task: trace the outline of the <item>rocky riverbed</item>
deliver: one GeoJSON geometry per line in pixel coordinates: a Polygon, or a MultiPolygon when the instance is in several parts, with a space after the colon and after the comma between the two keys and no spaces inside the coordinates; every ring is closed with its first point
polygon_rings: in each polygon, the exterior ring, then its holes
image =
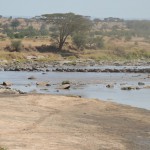
{"type": "Polygon", "coordinates": [[[78,60],[74,61],[61,61],[45,62],[29,61],[25,62],[21,62],[15,61],[8,63],[1,63],[0,66],[0,70],[5,71],[43,71],[47,72],[50,71],[69,72],[126,72],[145,73],[149,73],[150,71],[150,67],[149,69],[150,62],[148,61],[139,61],[133,62],[135,61],[123,62],[104,62],[102,61],[98,62],[91,60],[78,60]],[[131,66],[131,68],[123,68],[121,69],[117,66],[122,66],[126,67],[127,66],[131,66]],[[115,69],[107,68],[107,66],[116,66],[116,68],[115,69]],[[104,70],[103,66],[106,66],[104,70]],[[140,68],[144,66],[146,67],[144,68],[140,68]]]}
{"type": "Polygon", "coordinates": [[[150,73],[150,68],[138,68],[138,67],[134,69],[129,69],[125,67],[124,69],[106,69],[108,68],[104,69],[84,69],[72,68],[74,69],[66,68],[57,68],[52,70],[52,71],[57,72],[101,72],[116,73],[150,73]]]}

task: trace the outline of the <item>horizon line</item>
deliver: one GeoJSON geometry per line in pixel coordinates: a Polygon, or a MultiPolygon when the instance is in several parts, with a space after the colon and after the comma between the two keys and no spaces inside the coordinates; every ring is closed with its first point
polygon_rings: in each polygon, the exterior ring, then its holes
{"type": "MultiPolygon", "coordinates": [[[[115,17],[112,16],[109,16],[109,17],[95,17],[95,16],[88,16],[91,17],[92,19],[96,19],[97,18],[97,19],[105,19],[105,18],[111,18],[112,17],[112,18],[119,18],[119,19],[124,19],[124,20],[150,20],[150,18],[137,18],[135,17],[135,18],[128,18],[128,17],[125,17],[123,18],[123,17],[117,17],[115,16],[115,17]]],[[[17,16],[17,15],[1,15],[2,17],[5,18],[5,17],[8,18],[11,17],[15,19],[15,18],[23,18],[24,19],[26,18],[30,19],[36,17],[36,16],[40,16],[40,15],[35,15],[35,16],[17,16]]],[[[50,14],[53,14],[53,13],[50,13],[50,14]]],[[[42,15],[42,14],[41,15],[42,15]]],[[[84,16],[84,15],[83,15],[84,16]]]]}

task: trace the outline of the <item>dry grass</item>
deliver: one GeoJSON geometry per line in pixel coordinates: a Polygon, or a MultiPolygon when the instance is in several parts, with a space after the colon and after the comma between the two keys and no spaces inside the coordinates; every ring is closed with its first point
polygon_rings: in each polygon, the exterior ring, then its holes
{"type": "Polygon", "coordinates": [[[7,60],[9,62],[13,61],[11,60],[16,60],[20,62],[28,61],[27,60],[27,56],[35,56],[37,57],[37,61],[41,61],[44,62],[45,60],[45,62],[58,60],[62,60],[62,58],[59,54],[47,53],[42,54],[38,52],[27,52],[29,53],[23,52],[12,52],[0,51],[0,60],[7,60]],[[42,56],[43,58],[40,57],[42,56]]]}
{"type": "Polygon", "coordinates": [[[25,61],[27,56],[42,56],[46,57],[43,59],[39,59],[39,61],[50,61],[63,59],[62,58],[60,54],[48,53],[42,53],[35,51],[34,47],[35,48],[43,45],[50,45],[50,39],[46,38],[45,39],[43,38],[36,38],[38,39],[34,38],[35,39],[31,38],[33,39],[22,39],[22,43],[23,47],[27,48],[28,50],[29,51],[24,51],[24,50],[20,52],[10,52],[4,49],[6,48],[6,47],[11,45],[11,39],[7,39],[0,41],[0,59],[2,60],[6,60],[10,61],[14,59],[15,59],[19,61],[25,61]]]}
{"type": "Polygon", "coordinates": [[[5,59],[9,60],[16,59],[22,61],[20,60],[25,60],[26,57],[30,55],[37,56],[41,55],[45,57],[44,59],[40,59],[40,61],[44,61],[63,60],[61,59],[66,58],[69,60],[75,60],[78,58],[99,60],[115,60],[134,59],[139,59],[144,58],[149,59],[150,57],[150,52],[149,47],[150,49],[150,43],[141,38],[135,38],[130,41],[125,41],[122,39],[115,39],[105,38],[105,46],[103,49],[95,50],[83,50],[85,51],[73,50],[69,49],[69,46],[72,47],[72,42],[71,44],[70,38],[67,42],[68,44],[68,48],[66,44],[63,48],[68,49],[68,52],[70,52],[73,54],[70,56],[65,56],[60,54],[62,53],[54,53],[50,52],[44,53],[40,53],[36,51],[35,50],[36,47],[43,46],[43,45],[47,46],[51,44],[51,40],[48,38],[32,38],[30,39],[22,39],[22,43],[24,47],[28,49],[28,51],[23,51],[18,53],[16,52],[9,52],[5,50],[5,46],[10,46],[11,40],[9,39],[5,39],[0,41],[0,59],[5,59]]]}
{"type": "MultiPolygon", "coordinates": [[[[37,46],[46,45],[50,45],[51,43],[50,39],[46,38],[36,38],[38,39],[34,38],[32,38],[30,39],[26,38],[21,40],[23,45],[26,47],[31,46],[36,47],[37,46]]],[[[5,47],[10,45],[12,40],[7,38],[5,39],[0,41],[0,50],[4,50],[5,47]]]]}
{"type": "Polygon", "coordinates": [[[45,39],[47,38],[43,39],[45,38],[42,39],[40,38],[38,39],[23,39],[22,42],[24,46],[30,46],[30,45],[34,47],[35,46],[36,47],[37,46],[46,45],[50,45],[51,43],[50,39],[45,39]]]}

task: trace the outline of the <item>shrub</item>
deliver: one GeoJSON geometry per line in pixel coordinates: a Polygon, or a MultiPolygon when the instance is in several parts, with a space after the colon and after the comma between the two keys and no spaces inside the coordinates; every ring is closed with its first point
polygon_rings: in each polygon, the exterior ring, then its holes
{"type": "Polygon", "coordinates": [[[20,24],[19,20],[16,19],[11,22],[11,27],[14,29],[16,29],[20,24]]]}
{"type": "Polygon", "coordinates": [[[123,48],[119,47],[116,47],[113,51],[114,55],[121,57],[126,57],[126,52],[123,48]]]}
{"type": "Polygon", "coordinates": [[[19,52],[21,50],[22,46],[22,42],[19,40],[13,40],[15,41],[11,41],[11,46],[13,50],[19,52]]]}
{"type": "Polygon", "coordinates": [[[104,46],[104,42],[103,38],[98,36],[99,37],[94,38],[94,42],[96,47],[99,48],[103,48],[104,46]]]}
{"type": "Polygon", "coordinates": [[[86,35],[82,33],[77,33],[79,34],[75,34],[73,37],[73,42],[77,47],[79,49],[83,49],[85,47],[86,43],[86,35]]]}

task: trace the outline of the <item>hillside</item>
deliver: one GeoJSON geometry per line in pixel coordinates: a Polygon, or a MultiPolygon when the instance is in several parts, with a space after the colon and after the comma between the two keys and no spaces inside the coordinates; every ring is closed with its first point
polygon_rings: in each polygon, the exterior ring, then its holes
{"type": "MultiPolygon", "coordinates": [[[[150,43],[150,21],[140,20],[142,21],[132,20],[130,21],[117,18],[106,18],[102,20],[98,19],[93,19],[93,26],[86,37],[86,45],[81,49],[76,46],[72,40],[71,37],[66,41],[63,49],[66,51],[64,55],[61,55],[62,52],[57,52],[57,47],[55,41],[51,35],[51,28],[51,24],[44,22],[37,17],[28,19],[24,18],[8,18],[0,17],[0,50],[2,54],[1,57],[4,59],[8,59],[9,56],[7,54],[13,55],[12,51],[16,51],[11,46],[11,41],[20,40],[21,42],[21,47],[20,51],[26,55],[37,55],[42,52],[49,54],[50,58],[54,54],[56,59],[62,59],[67,58],[71,56],[75,59],[78,58],[100,60],[120,60],[124,59],[128,60],[135,59],[150,59],[150,49],[149,51],[150,43]]],[[[16,55],[15,59],[18,59],[18,55],[16,55]]],[[[24,57],[20,58],[23,59],[24,57]]]]}

